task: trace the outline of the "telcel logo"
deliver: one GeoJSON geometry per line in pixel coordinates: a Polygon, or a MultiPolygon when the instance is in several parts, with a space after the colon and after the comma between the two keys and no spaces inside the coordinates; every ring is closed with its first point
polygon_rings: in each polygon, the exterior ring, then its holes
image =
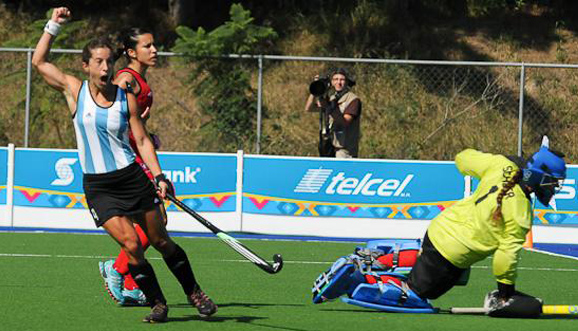
{"type": "Polygon", "coordinates": [[[322,189],[329,179],[330,181],[324,192],[329,195],[348,195],[381,196],[388,197],[392,196],[397,197],[409,197],[410,193],[404,192],[404,190],[414,177],[413,173],[406,175],[403,180],[393,179],[373,178],[373,173],[366,173],[361,180],[354,177],[346,177],[344,172],[340,172],[330,178],[333,170],[320,168],[318,169],[308,169],[297,185],[294,190],[295,193],[317,193],[322,189]]]}
{"type": "Polygon", "coordinates": [[[169,180],[174,183],[197,183],[196,175],[202,170],[199,166],[194,170],[187,166],[184,170],[164,170],[162,171],[169,180]]]}
{"type": "Polygon", "coordinates": [[[353,195],[376,196],[374,195],[389,197],[389,196],[402,197],[410,197],[409,193],[404,192],[405,187],[410,183],[414,176],[413,174],[409,174],[401,181],[397,179],[393,179],[373,178],[373,173],[368,173],[360,180],[353,177],[345,177],[345,172],[339,172],[336,176],[332,177],[331,182],[326,189],[324,193],[331,195],[335,194],[340,195],[353,195]]]}

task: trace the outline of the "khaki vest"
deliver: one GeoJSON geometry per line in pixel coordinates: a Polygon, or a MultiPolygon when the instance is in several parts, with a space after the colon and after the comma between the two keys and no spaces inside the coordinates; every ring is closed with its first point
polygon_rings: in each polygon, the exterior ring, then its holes
{"type": "MultiPolygon", "coordinates": [[[[360,113],[354,118],[352,123],[346,127],[335,123],[331,115],[329,118],[329,123],[333,136],[333,144],[337,150],[344,149],[353,157],[357,157],[358,155],[360,132],[360,126],[361,108],[360,113]]],[[[343,114],[348,105],[354,100],[359,99],[353,92],[347,92],[338,100],[338,107],[341,113],[343,114]]],[[[336,97],[331,95],[330,101],[336,97]]]]}

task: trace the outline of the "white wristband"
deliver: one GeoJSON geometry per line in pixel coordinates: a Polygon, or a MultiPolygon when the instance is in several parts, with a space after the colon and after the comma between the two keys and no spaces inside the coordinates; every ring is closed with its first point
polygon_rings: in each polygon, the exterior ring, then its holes
{"type": "Polygon", "coordinates": [[[49,20],[46,24],[43,30],[53,36],[57,36],[60,30],[61,26],[60,24],[51,20],[49,20]]]}

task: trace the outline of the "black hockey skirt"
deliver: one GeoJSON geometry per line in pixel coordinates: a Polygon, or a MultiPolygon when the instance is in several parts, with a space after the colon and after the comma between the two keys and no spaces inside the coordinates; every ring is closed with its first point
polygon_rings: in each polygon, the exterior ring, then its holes
{"type": "Polygon", "coordinates": [[[88,207],[92,215],[97,227],[102,226],[106,221],[115,216],[126,216],[131,217],[154,209],[161,201],[157,194],[154,186],[139,165],[136,162],[124,168],[103,174],[84,174],[83,179],[83,187],[88,207]]]}

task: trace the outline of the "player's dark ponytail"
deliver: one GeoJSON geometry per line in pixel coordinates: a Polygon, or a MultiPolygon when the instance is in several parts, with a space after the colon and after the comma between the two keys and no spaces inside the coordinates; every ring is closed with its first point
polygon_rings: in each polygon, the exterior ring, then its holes
{"type": "Polygon", "coordinates": [[[123,45],[123,52],[129,61],[131,60],[128,54],[128,49],[136,49],[136,44],[137,46],[139,36],[146,34],[152,34],[152,32],[144,28],[137,27],[133,27],[123,31],[121,35],[121,41],[123,45]]]}
{"type": "Polygon", "coordinates": [[[498,226],[502,221],[502,200],[513,187],[517,184],[520,179],[522,173],[519,169],[514,174],[510,179],[505,182],[501,190],[498,194],[497,199],[497,206],[492,215],[492,221],[493,225],[498,226]]]}

